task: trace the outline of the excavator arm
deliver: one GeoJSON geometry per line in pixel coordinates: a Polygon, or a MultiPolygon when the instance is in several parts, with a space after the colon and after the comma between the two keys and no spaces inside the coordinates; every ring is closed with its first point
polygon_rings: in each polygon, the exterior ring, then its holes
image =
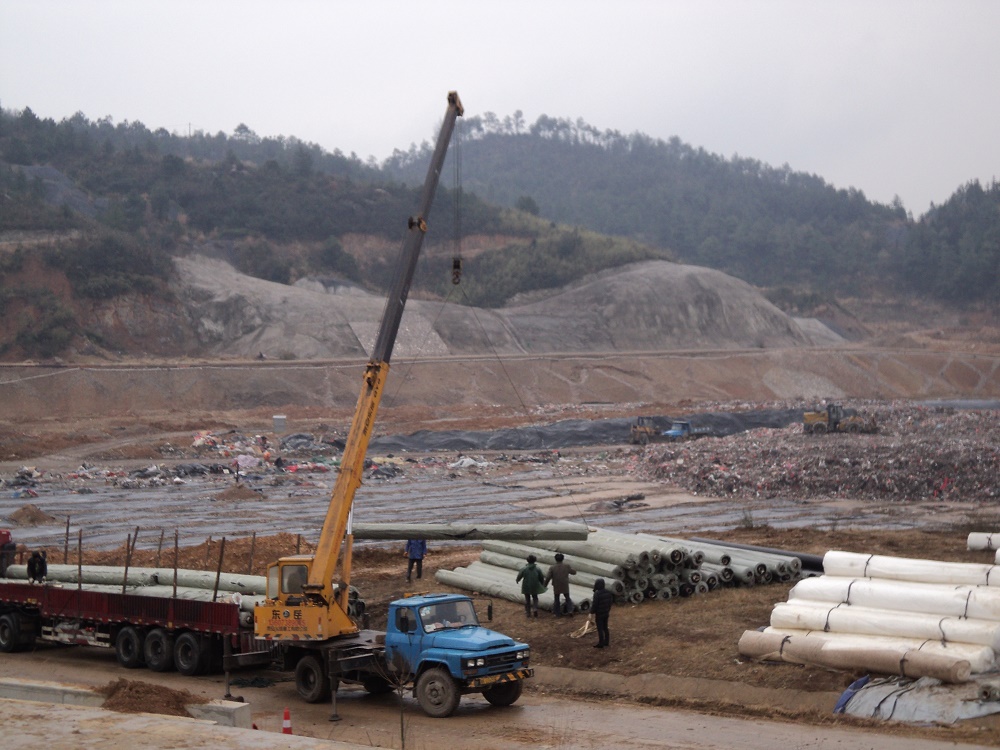
{"type": "Polygon", "coordinates": [[[357,626],[347,613],[352,541],[349,525],[355,493],[361,484],[365,458],[389,369],[389,363],[427,226],[427,220],[456,120],[464,111],[457,92],[448,94],[448,106],[422,191],[418,213],[409,219],[407,234],[382,316],[373,350],[365,371],[362,388],[345,445],[340,468],[314,556],[283,558],[269,568],[269,604],[255,609],[255,630],[258,637],[281,639],[320,640],[357,631],[357,626]],[[287,585],[294,573],[305,578],[294,585],[287,585]],[[338,570],[338,560],[342,560],[340,581],[334,583],[338,570]]]}

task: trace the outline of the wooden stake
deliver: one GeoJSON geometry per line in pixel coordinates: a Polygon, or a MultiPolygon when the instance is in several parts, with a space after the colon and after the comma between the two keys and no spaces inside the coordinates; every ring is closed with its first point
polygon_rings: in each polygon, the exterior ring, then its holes
{"type": "Polygon", "coordinates": [[[219,556],[214,587],[213,591],[212,602],[216,601],[224,556],[226,539],[224,535],[221,540],[219,556]]]}
{"type": "Polygon", "coordinates": [[[251,575],[253,572],[253,567],[255,551],[256,532],[253,530],[251,538],[251,545],[250,549],[248,565],[247,570],[247,575],[251,575]]]}
{"type": "Polygon", "coordinates": [[[163,544],[164,538],[164,531],[161,527],[161,531],[157,548],[156,563],[156,567],[160,567],[161,561],[161,552],[163,544]]]}
{"type": "Polygon", "coordinates": [[[68,564],[69,535],[70,525],[70,520],[71,516],[67,515],[66,524],[64,544],[64,556],[63,565],[68,564]]]}

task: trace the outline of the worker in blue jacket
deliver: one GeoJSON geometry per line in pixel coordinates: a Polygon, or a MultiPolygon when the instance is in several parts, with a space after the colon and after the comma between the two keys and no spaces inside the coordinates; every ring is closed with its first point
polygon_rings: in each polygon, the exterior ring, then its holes
{"type": "Polygon", "coordinates": [[[421,580],[422,574],[422,561],[427,552],[427,544],[425,539],[409,539],[406,544],[405,552],[408,558],[408,564],[406,580],[410,583],[414,566],[416,566],[416,578],[421,580]]]}

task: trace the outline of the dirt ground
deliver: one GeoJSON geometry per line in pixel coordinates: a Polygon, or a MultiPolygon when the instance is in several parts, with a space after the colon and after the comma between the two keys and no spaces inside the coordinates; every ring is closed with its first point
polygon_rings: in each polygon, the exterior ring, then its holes
{"type": "MultiPolygon", "coordinates": [[[[662,446],[649,446],[621,471],[690,492],[767,499],[775,484],[783,492],[829,493],[832,473],[845,465],[836,495],[865,501],[898,502],[898,513],[907,513],[906,497],[918,487],[944,508],[954,499],[975,507],[973,512],[923,530],[902,530],[869,526],[778,529],[746,519],[723,534],[707,531],[701,535],[822,555],[830,549],[951,561],[986,562],[984,554],[965,551],[966,534],[973,530],[993,530],[1000,522],[995,464],[975,463],[976,457],[996,455],[998,414],[994,411],[980,424],[955,415],[931,415],[912,428],[900,423],[890,435],[844,443],[850,436],[828,436],[829,444],[797,440],[814,451],[787,455],[788,434],[737,436],[728,442],[691,444],[681,456],[662,446]],[[962,497],[933,495],[943,487],[923,481],[913,467],[943,458],[950,462],[947,488],[955,492],[953,467],[978,482],[964,486],[962,497]],[[863,464],[866,453],[888,460],[895,454],[917,456],[885,480],[883,476],[853,487],[849,480],[869,470],[863,464]],[[733,455],[752,456],[757,478],[751,482],[733,466],[733,455]],[[853,464],[826,460],[845,451],[853,464]],[[789,479],[788,465],[795,463],[797,480],[789,479]]],[[[859,675],[787,664],[750,664],[736,653],[742,631],[767,624],[773,604],[786,600],[791,583],[719,590],[706,595],[615,607],[611,617],[611,649],[593,650],[593,638],[569,639],[583,618],[560,621],[548,616],[526,621],[520,604],[496,600],[492,628],[531,644],[535,667],[572,669],[581,677],[574,697],[600,705],[630,698],[628,694],[610,697],[588,687],[587,674],[604,673],[626,676],[657,674],[706,681],[719,698],[693,700],[682,694],[656,700],[657,704],[694,709],[716,717],[776,718],[806,725],[863,727],[866,731],[952,742],[973,742],[1000,747],[1000,733],[994,725],[969,722],[949,727],[919,727],[839,718],[795,704],[794,695],[839,693],[859,675]],[[738,698],[732,686],[787,690],[783,708],[738,698]]],[[[269,431],[273,414],[284,413],[297,431],[343,433],[355,404],[351,397],[336,408],[266,404],[255,408],[183,408],[146,414],[139,405],[113,415],[68,419],[55,408],[38,419],[0,421],[0,477],[20,465],[43,464],[51,471],[71,471],[85,461],[137,466],[152,461],[185,460],[185,454],[165,452],[165,445],[178,446],[200,430],[237,430],[249,434],[269,431]]],[[[570,418],[618,417],[638,413],[678,414],[713,408],[720,404],[677,398],[664,402],[624,403],[610,392],[604,397],[586,388],[587,403],[496,405],[472,391],[448,407],[417,405],[389,397],[379,417],[379,433],[409,433],[421,429],[490,429],[570,418]]],[[[417,588],[406,585],[403,551],[391,547],[356,551],[353,582],[362,592],[377,628],[387,602],[417,588]]],[[[251,565],[251,539],[227,539],[225,567],[230,572],[263,572],[266,562],[310,546],[294,534],[261,535],[254,540],[251,565]]],[[[479,556],[477,548],[437,548],[433,546],[425,566],[425,590],[448,590],[433,580],[435,570],[459,566],[479,556]]],[[[908,333],[884,329],[882,337],[898,337],[902,348],[950,351],[940,331],[908,333]]],[[[181,548],[178,563],[181,567],[211,569],[219,551],[217,542],[181,548]]],[[[994,382],[997,372],[984,365],[958,367],[948,364],[950,381],[994,382]]],[[[719,399],[755,398],[757,392],[733,386],[754,373],[740,371],[712,389],[719,399]]],[[[86,552],[85,563],[112,564],[124,561],[125,549],[86,552]]],[[[956,349],[975,349],[972,359],[999,351],[995,339],[970,343],[959,338],[956,349]]],[[[903,398],[903,383],[912,377],[919,392],[926,377],[893,364],[899,372],[893,394],[903,398]]],[[[539,682],[528,688],[527,701],[541,701],[555,690],[539,682]]],[[[139,549],[132,565],[155,565],[155,552],[139,549]]],[[[572,451],[581,463],[607,450],[597,447],[572,451]]],[[[992,389],[979,386],[972,397],[992,397],[992,389]]],[[[45,658],[37,664],[40,677],[51,668],[45,658]]],[[[51,549],[50,559],[62,560],[62,549],[51,549]]],[[[794,392],[810,392],[796,380],[794,392]]],[[[169,552],[160,562],[171,565],[169,552]]],[[[17,655],[23,665],[29,655],[17,655]]]]}

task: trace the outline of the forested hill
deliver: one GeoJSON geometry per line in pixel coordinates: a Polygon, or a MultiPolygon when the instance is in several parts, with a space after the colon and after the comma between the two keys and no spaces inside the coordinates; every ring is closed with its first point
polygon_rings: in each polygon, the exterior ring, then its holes
{"type": "MultiPolygon", "coordinates": [[[[904,293],[911,289],[948,301],[1000,300],[1000,281],[995,270],[1000,266],[1000,187],[994,184],[984,189],[976,181],[960,188],[949,202],[914,222],[898,200],[891,206],[871,202],[857,189],[836,189],[818,176],[775,167],[745,157],[726,158],[686,144],[675,137],[667,141],[594,129],[585,123],[543,116],[528,127],[517,117],[501,119],[489,114],[466,119],[462,126],[461,158],[463,186],[488,201],[535,211],[542,217],[611,235],[632,237],[672,251],[683,261],[717,268],[764,287],[788,286],[820,292],[854,293],[875,283],[904,293]]],[[[405,182],[420,180],[420,165],[426,162],[429,145],[397,153],[382,166],[384,171],[405,182]]]]}
{"type": "MultiPolygon", "coordinates": [[[[680,142],[598,130],[584,123],[542,116],[533,124],[489,114],[463,118],[445,170],[450,176],[455,156],[461,154],[462,191],[442,183],[434,206],[438,220],[458,214],[464,234],[503,238],[471,261],[465,300],[481,306],[500,306],[518,293],[560,286],[590,273],[647,258],[671,258],[717,268],[770,290],[776,302],[879,290],[920,294],[960,304],[1000,302],[1000,186],[974,183],[959,187],[951,199],[914,223],[902,206],[871,203],[859,190],[833,188],[821,178],[743,158],[725,158],[680,142]]],[[[244,123],[230,133],[180,135],[134,122],[90,121],[82,113],[58,122],[24,111],[0,110],[0,230],[85,229],[78,247],[62,247],[47,260],[61,265],[93,296],[114,296],[151,271],[161,273],[163,257],[183,251],[195,240],[211,240],[244,272],[284,283],[315,272],[339,275],[376,289],[388,282],[390,259],[343,250],[343,237],[361,234],[399,241],[401,220],[411,212],[430,157],[430,144],[395,154],[382,165],[288,137],[261,138],[244,123]]],[[[444,294],[450,287],[445,273],[436,281],[416,280],[417,287],[444,294]]],[[[17,258],[0,263],[0,276],[17,258]]]]}

